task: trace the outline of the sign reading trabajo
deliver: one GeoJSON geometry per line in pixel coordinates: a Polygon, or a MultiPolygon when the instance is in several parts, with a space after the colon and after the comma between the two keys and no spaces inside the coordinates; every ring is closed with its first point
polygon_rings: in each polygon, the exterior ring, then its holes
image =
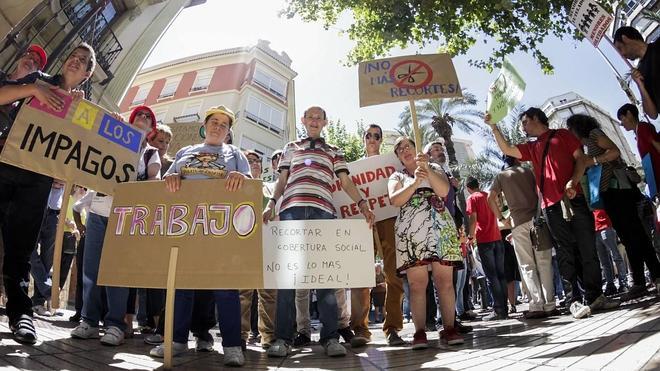
{"type": "Polygon", "coordinates": [[[102,108],[86,100],[74,101],[67,95],[61,95],[65,103],[61,111],[54,111],[35,98],[21,108],[14,122],[0,157],[0,161],[25,169],[90,188],[106,194],[113,194],[116,184],[136,179],[140,148],[145,133],[117,120],[102,108]]]}
{"type": "Polygon", "coordinates": [[[384,103],[435,98],[458,97],[462,96],[460,85],[451,59],[448,54],[430,54],[388,58],[359,63],[359,79],[360,107],[384,103]]]}
{"type": "Polygon", "coordinates": [[[167,192],[163,181],[133,182],[119,185],[116,191],[105,237],[98,280],[99,284],[110,286],[166,288],[170,248],[179,247],[176,275],[176,288],[191,289],[257,288],[263,287],[261,229],[260,218],[262,214],[262,182],[255,180],[246,180],[239,191],[229,192],[225,190],[225,180],[183,180],[179,192],[167,192]]]}
{"type": "Polygon", "coordinates": [[[308,220],[271,222],[263,227],[263,240],[264,288],[275,289],[344,288],[361,287],[375,287],[373,237],[372,232],[364,220],[334,220],[308,220]]]}
{"type": "MultiPolygon", "coordinates": [[[[401,163],[393,153],[389,153],[384,155],[374,156],[349,163],[348,166],[351,178],[361,194],[362,198],[366,200],[373,211],[377,221],[397,216],[399,212],[399,208],[395,207],[390,204],[388,192],[388,186],[389,176],[397,170],[402,168],[401,163]]],[[[364,218],[360,212],[358,205],[343,191],[340,180],[336,177],[332,185],[333,197],[333,203],[337,212],[338,217],[343,219],[364,218]]]]}

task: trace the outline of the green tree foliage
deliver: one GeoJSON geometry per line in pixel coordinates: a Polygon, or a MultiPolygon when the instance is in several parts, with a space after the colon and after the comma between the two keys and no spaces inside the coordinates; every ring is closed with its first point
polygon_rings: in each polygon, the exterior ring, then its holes
{"type": "MultiPolygon", "coordinates": [[[[540,45],[550,34],[560,38],[568,36],[578,39],[582,38],[568,22],[567,15],[573,0],[356,0],[287,0],[287,6],[281,13],[290,18],[298,15],[305,21],[320,21],[326,29],[336,24],[345,11],[352,15],[353,22],[344,32],[357,44],[347,55],[347,63],[353,64],[385,55],[395,47],[404,48],[411,44],[423,46],[431,42],[440,41],[445,45],[443,49],[452,55],[463,55],[478,42],[486,42],[489,38],[497,43],[487,59],[469,60],[472,65],[491,70],[496,67],[500,67],[504,57],[518,51],[532,55],[545,73],[552,73],[553,67],[549,60],[539,49],[540,45]]],[[[609,1],[599,0],[605,9],[612,10],[609,1]]]]}
{"type": "MultiPolygon", "coordinates": [[[[344,125],[339,119],[337,122],[329,121],[327,125],[324,129],[324,136],[327,142],[336,146],[343,150],[346,162],[352,162],[364,157],[364,150],[360,134],[349,133],[344,125]]],[[[364,128],[358,125],[358,132],[360,132],[360,127],[364,133],[364,128]]]]}
{"type": "MultiPolygon", "coordinates": [[[[429,142],[439,137],[444,138],[449,164],[451,166],[457,166],[457,161],[454,146],[452,138],[453,134],[453,128],[455,127],[467,134],[471,134],[477,129],[483,127],[482,122],[483,113],[475,108],[477,103],[476,97],[471,93],[464,89],[463,92],[463,97],[455,98],[434,99],[418,101],[416,104],[417,115],[424,144],[429,142]]],[[[410,107],[406,106],[404,110],[399,117],[398,131],[401,133],[410,133],[412,136],[412,123],[410,107]]]]}

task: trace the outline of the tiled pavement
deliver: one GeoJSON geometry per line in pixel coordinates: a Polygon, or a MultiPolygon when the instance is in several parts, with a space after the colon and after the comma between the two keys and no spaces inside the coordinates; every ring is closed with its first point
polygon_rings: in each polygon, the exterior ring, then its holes
{"type": "MultiPolygon", "coordinates": [[[[296,350],[286,359],[268,359],[259,346],[249,346],[246,355],[247,361],[244,369],[348,369],[381,370],[387,369],[408,370],[424,368],[434,369],[507,370],[597,370],[601,369],[616,370],[660,369],[660,297],[650,296],[642,300],[627,304],[618,310],[600,313],[581,320],[575,320],[567,315],[544,320],[524,321],[519,316],[500,322],[469,322],[474,328],[474,332],[466,336],[466,344],[456,347],[447,347],[438,343],[438,333],[429,333],[431,349],[416,351],[403,347],[388,347],[382,333],[374,325],[374,342],[367,347],[353,350],[348,347],[348,357],[331,359],[324,356],[319,345],[296,350]]],[[[71,313],[65,310],[63,315],[49,318],[41,318],[36,321],[40,340],[36,346],[24,346],[12,341],[4,315],[0,323],[0,369],[52,370],[57,369],[80,370],[130,369],[143,370],[162,368],[162,361],[148,356],[149,347],[143,343],[142,335],[137,335],[118,348],[103,346],[96,340],[74,340],[69,338],[69,331],[74,325],[66,320],[71,313]]],[[[216,352],[197,354],[192,350],[184,356],[175,358],[173,363],[177,369],[196,370],[222,369],[221,348],[216,338],[216,352]]],[[[412,324],[406,324],[401,336],[411,339],[413,331],[412,324]]],[[[192,340],[189,347],[194,348],[192,340]]]]}

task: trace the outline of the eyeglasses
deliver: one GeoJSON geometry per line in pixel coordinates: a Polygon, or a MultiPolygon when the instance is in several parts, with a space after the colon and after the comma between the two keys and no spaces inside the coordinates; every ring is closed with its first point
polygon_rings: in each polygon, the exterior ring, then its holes
{"type": "Polygon", "coordinates": [[[147,113],[149,112],[143,111],[141,111],[136,114],[136,117],[145,117],[151,119],[151,114],[147,113]]]}
{"type": "Polygon", "coordinates": [[[397,149],[396,153],[399,154],[403,153],[404,151],[413,150],[414,148],[414,147],[408,144],[406,145],[401,146],[397,149]]]}
{"type": "Polygon", "coordinates": [[[365,136],[366,139],[372,139],[372,137],[377,141],[379,141],[381,138],[381,134],[377,133],[366,133],[365,136]]]}

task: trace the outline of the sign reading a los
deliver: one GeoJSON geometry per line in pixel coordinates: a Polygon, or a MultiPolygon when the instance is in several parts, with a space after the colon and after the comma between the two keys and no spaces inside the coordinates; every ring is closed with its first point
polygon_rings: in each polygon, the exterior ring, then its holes
{"type": "Polygon", "coordinates": [[[136,179],[140,148],[145,134],[128,124],[117,120],[110,113],[86,100],[74,101],[69,95],[61,95],[64,101],[64,107],[59,111],[53,111],[35,97],[21,108],[14,122],[0,157],[0,161],[19,167],[93,189],[106,194],[113,194],[116,184],[136,179]]]}

